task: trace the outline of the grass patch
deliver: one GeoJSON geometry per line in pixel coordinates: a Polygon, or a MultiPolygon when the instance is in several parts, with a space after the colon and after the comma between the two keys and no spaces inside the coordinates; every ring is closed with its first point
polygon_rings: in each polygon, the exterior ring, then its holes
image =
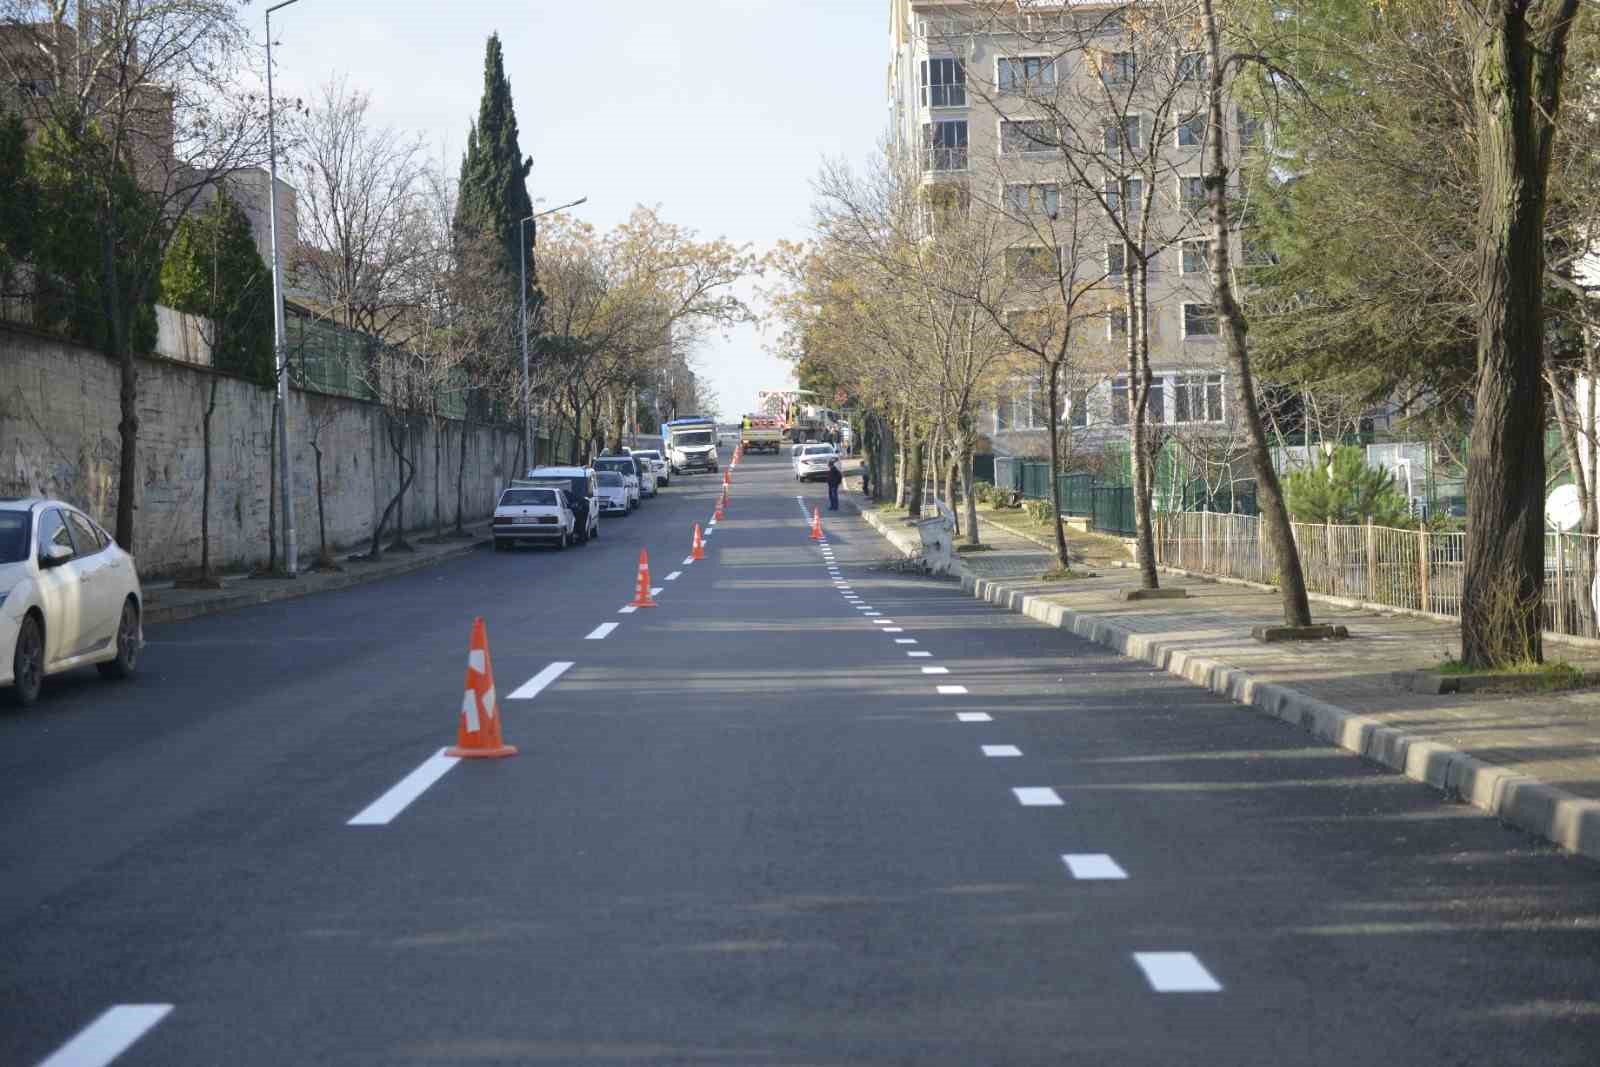
{"type": "Polygon", "coordinates": [[[959,544],[955,546],[955,551],[959,554],[977,553],[991,551],[993,550],[993,546],[981,543],[976,545],[968,544],[959,544]]]}
{"type": "Polygon", "coordinates": [[[1041,575],[1041,580],[1048,581],[1064,581],[1096,577],[1093,573],[1066,568],[1055,567],[1041,575]]]}
{"type": "Polygon", "coordinates": [[[1565,661],[1539,663],[1526,661],[1490,669],[1471,667],[1460,661],[1451,659],[1441,662],[1436,669],[1440,674],[1448,676],[1481,676],[1525,680],[1527,689],[1545,692],[1583,687],[1589,683],[1583,670],[1565,661]]]}

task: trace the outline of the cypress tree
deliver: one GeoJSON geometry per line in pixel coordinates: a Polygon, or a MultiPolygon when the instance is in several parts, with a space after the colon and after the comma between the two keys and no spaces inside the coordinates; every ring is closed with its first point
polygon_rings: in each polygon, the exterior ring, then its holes
{"type": "MultiPolygon", "coordinates": [[[[469,132],[466,151],[462,163],[455,225],[458,232],[495,241],[503,251],[500,266],[512,278],[517,278],[522,262],[518,221],[532,214],[532,203],[525,184],[533,162],[522,154],[510,83],[505,74],[502,49],[497,33],[487,39],[483,90],[478,117],[469,132]]],[[[527,239],[532,246],[534,223],[527,226],[527,239]]],[[[532,292],[533,277],[528,281],[532,292]]]]}

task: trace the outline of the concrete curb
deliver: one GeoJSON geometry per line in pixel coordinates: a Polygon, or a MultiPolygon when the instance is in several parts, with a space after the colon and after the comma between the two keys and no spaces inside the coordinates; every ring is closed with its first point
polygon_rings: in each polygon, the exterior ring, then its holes
{"type": "Polygon", "coordinates": [[[1372,718],[1336,706],[1280,684],[1263,681],[1245,671],[1193,653],[1162,640],[1135,633],[1104,617],[1076,611],[988,579],[962,578],[962,588],[976,598],[1081,636],[1129,657],[1142,660],[1237,703],[1250,706],[1469,803],[1509,823],[1588,858],[1600,861],[1600,801],[1590,800],[1478,758],[1446,744],[1422,740],[1372,718]]]}
{"type": "MultiPolygon", "coordinates": [[[[1475,757],[1450,745],[1421,739],[1369,717],[1328,703],[1286,686],[1258,679],[1246,671],[1187,651],[1171,642],[1137,633],[1101,616],[1077,611],[994,580],[962,575],[961,587],[975,598],[1070,632],[1131,658],[1139,659],[1235,702],[1259,710],[1482,809],[1505,822],[1592,860],[1600,860],[1600,803],[1475,757]]],[[[863,510],[863,517],[901,551],[911,554],[875,514],[863,510]]]]}
{"type": "Polygon", "coordinates": [[[170,623],[263,604],[340,590],[420,570],[438,563],[464,556],[491,542],[487,539],[477,538],[452,547],[391,564],[386,562],[376,567],[357,563],[347,563],[345,570],[334,576],[318,579],[314,586],[298,581],[271,579],[255,581],[246,579],[242,582],[252,588],[242,592],[221,591],[217,596],[202,601],[170,605],[146,604],[143,621],[147,625],[170,623]]]}
{"type": "Polygon", "coordinates": [[[859,515],[906,558],[921,556],[921,541],[905,531],[896,530],[873,509],[861,508],[859,515]]]}

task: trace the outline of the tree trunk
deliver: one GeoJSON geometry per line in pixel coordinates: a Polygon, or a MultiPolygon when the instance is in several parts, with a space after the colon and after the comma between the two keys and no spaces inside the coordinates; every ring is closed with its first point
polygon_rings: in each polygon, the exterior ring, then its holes
{"type": "Polygon", "coordinates": [[[920,434],[912,429],[909,434],[910,440],[908,444],[910,468],[907,479],[908,484],[906,505],[909,516],[914,519],[921,517],[926,476],[925,471],[925,442],[920,434]]]}
{"type": "Polygon", "coordinates": [[[415,465],[410,459],[408,452],[411,441],[409,435],[409,419],[401,427],[398,445],[391,436],[391,444],[394,449],[400,486],[396,496],[396,522],[395,535],[389,546],[391,551],[414,552],[414,546],[406,539],[406,528],[404,520],[404,498],[415,476],[415,465]]]}
{"type": "Polygon", "coordinates": [[[961,432],[959,464],[962,492],[962,499],[965,522],[965,544],[976,546],[980,543],[979,530],[975,495],[973,489],[973,444],[974,436],[969,427],[963,427],[961,432]]]}
{"type": "Polygon", "coordinates": [[[333,567],[333,560],[327,543],[325,513],[325,495],[323,473],[323,456],[318,436],[313,435],[309,442],[314,455],[319,535],[319,553],[317,567],[325,569],[333,567]]]}
{"type": "Polygon", "coordinates": [[[1545,483],[1543,368],[1543,291],[1546,190],[1566,56],[1566,44],[1579,0],[1487,0],[1477,9],[1473,81],[1481,197],[1478,216],[1478,385],[1467,461],[1468,529],[1462,599],[1462,660],[1473,668],[1542,661],[1541,608],[1544,560],[1543,498],[1545,483]]]}
{"type": "Polygon", "coordinates": [[[213,417],[215,413],[220,377],[213,371],[208,393],[208,401],[203,418],[203,458],[200,580],[203,584],[214,581],[210,550],[210,507],[213,471],[213,417]]]}
{"type": "Polygon", "coordinates": [[[909,416],[902,415],[900,419],[900,431],[896,456],[896,490],[895,503],[897,507],[906,507],[908,502],[909,484],[911,477],[911,458],[912,438],[909,416]]]}
{"type": "Polygon", "coordinates": [[[1060,407],[1059,384],[1061,366],[1059,360],[1048,360],[1047,364],[1048,398],[1048,424],[1050,448],[1050,464],[1051,496],[1056,516],[1054,535],[1058,565],[1064,569],[1070,568],[1070,556],[1061,519],[1064,507],[1060,492],[1061,465],[1059,435],[1060,421],[1060,407]]]}
{"type": "Polygon", "coordinates": [[[1144,349],[1148,333],[1142,263],[1133,255],[1125,254],[1125,272],[1124,289],[1129,307],[1128,366],[1130,410],[1128,414],[1130,429],[1130,471],[1134,497],[1137,556],[1141,588],[1155,589],[1160,586],[1155,560],[1150,487],[1153,483],[1146,470],[1147,460],[1146,420],[1152,376],[1144,349]]]}
{"type": "Polygon", "coordinates": [[[1224,79],[1220,37],[1211,0],[1201,0],[1208,51],[1208,116],[1210,135],[1204,186],[1211,219],[1210,281],[1217,301],[1224,345],[1232,372],[1235,403],[1245,422],[1248,448],[1256,480],[1258,505],[1275,553],[1284,624],[1288,626],[1310,626],[1312,619],[1301,562],[1257,401],[1248,351],[1248,323],[1233,288],[1230,239],[1231,231],[1226,184],[1228,170],[1225,156],[1224,79]]]}

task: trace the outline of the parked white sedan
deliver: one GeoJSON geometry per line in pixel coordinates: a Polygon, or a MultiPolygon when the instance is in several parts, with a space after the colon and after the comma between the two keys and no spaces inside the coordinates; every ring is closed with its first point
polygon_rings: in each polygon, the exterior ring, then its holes
{"type": "Polygon", "coordinates": [[[508,549],[520,542],[531,542],[551,544],[558,549],[564,549],[573,543],[576,535],[576,519],[565,489],[554,487],[513,487],[503,491],[493,515],[494,546],[497,551],[508,549]]]}
{"type": "Polygon", "coordinates": [[[60,501],[26,498],[0,500],[0,687],[10,686],[13,701],[26,707],[38,700],[45,676],[92,664],[107,678],[126,678],[134,672],[142,645],[142,592],[133,559],[101,528],[80,511],[60,501]]]}
{"type": "Polygon", "coordinates": [[[806,481],[815,478],[826,478],[829,463],[838,458],[836,450],[832,444],[822,443],[814,443],[801,445],[793,460],[794,472],[797,480],[806,481]]]}

